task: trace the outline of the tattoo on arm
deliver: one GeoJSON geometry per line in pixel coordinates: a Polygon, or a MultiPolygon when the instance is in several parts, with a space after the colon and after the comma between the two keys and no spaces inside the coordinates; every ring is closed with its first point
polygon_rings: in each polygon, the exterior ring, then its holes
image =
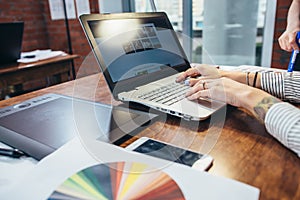
{"type": "Polygon", "coordinates": [[[254,107],[254,111],[257,117],[260,121],[264,122],[265,117],[267,112],[271,107],[273,105],[277,103],[282,102],[280,100],[274,97],[266,97],[261,101],[254,107]]]}

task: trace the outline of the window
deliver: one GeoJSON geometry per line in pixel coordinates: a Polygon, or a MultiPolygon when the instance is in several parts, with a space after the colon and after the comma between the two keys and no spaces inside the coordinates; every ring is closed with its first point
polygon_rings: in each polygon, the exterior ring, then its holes
{"type": "MultiPolygon", "coordinates": [[[[179,32],[184,31],[183,18],[183,9],[192,10],[192,52],[191,61],[216,64],[221,65],[262,65],[262,56],[272,56],[263,53],[265,25],[267,9],[273,9],[267,5],[268,2],[276,7],[276,1],[271,3],[272,0],[229,0],[225,1],[213,0],[192,0],[192,8],[186,8],[182,0],[154,0],[155,4],[158,11],[165,11],[168,15],[171,22],[175,30],[179,32]]],[[[135,0],[135,12],[149,12],[153,11],[150,0],[135,0]]],[[[274,36],[270,35],[266,38],[271,38],[274,36]]],[[[273,45],[269,43],[268,46],[273,45]]],[[[273,31],[271,26],[270,30],[273,31]]],[[[263,58],[268,60],[269,58],[263,58]]]]}

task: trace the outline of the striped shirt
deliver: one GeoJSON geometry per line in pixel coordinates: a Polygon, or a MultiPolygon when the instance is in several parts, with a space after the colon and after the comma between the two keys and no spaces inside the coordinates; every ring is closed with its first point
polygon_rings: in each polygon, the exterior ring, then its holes
{"type": "MultiPolygon", "coordinates": [[[[267,112],[265,120],[265,124],[267,131],[287,147],[297,153],[300,158],[300,109],[290,104],[285,102],[281,102],[273,105],[267,112]]],[[[263,72],[261,75],[261,85],[263,90],[279,98],[284,101],[289,101],[295,103],[300,103],[300,72],[294,72],[291,74],[284,72],[281,73],[277,72],[263,72]]]]}

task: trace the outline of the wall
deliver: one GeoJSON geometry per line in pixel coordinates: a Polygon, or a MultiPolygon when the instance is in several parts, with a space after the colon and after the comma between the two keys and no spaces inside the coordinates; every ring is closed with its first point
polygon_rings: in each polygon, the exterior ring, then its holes
{"type": "MultiPolygon", "coordinates": [[[[22,47],[22,51],[29,51],[37,49],[43,49],[50,48],[54,50],[63,50],[68,52],[65,24],[64,20],[51,20],[49,9],[48,0],[29,0],[25,1],[15,0],[0,0],[0,22],[17,21],[25,21],[25,29],[22,47]]],[[[289,6],[292,0],[277,0],[277,6],[275,30],[273,44],[272,63],[272,67],[281,68],[285,69],[289,59],[290,53],[282,51],[278,44],[278,38],[285,29],[286,25],[286,17],[289,6]]],[[[80,58],[75,60],[75,67],[77,72],[86,57],[90,52],[90,48],[84,35],[80,25],[77,19],[69,20],[73,50],[73,53],[80,55],[80,58]]],[[[93,56],[88,56],[87,62],[85,60],[84,67],[80,68],[81,74],[78,76],[82,76],[97,72],[99,70],[94,66],[97,66],[93,56]]],[[[99,13],[99,9],[98,0],[90,0],[91,13],[99,13]]]]}
{"type": "MultiPolygon", "coordinates": [[[[45,17],[45,22],[47,25],[47,27],[49,46],[52,49],[60,49],[68,52],[67,33],[66,34],[65,21],[63,20],[51,20],[51,17],[49,7],[48,0],[43,0],[45,17]]],[[[69,27],[72,44],[72,49],[74,54],[80,55],[80,58],[75,60],[75,67],[76,71],[77,71],[86,57],[91,51],[90,47],[85,36],[78,19],[69,19],[69,27]]],[[[95,71],[93,67],[88,67],[97,65],[95,60],[93,56],[89,56],[89,66],[87,65],[80,69],[80,74],[77,74],[77,76],[84,76],[99,71],[97,70],[95,71]]],[[[97,0],[90,0],[90,5],[91,13],[99,13],[99,8],[97,0]]]]}
{"type": "Polygon", "coordinates": [[[287,65],[289,61],[290,55],[290,53],[288,52],[283,51],[280,47],[278,41],[278,39],[280,36],[284,31],[286,27],[286,19],[289,7],[292,1],[293,0],[277,0],[277,5],[276,18],[275,25],[274,38],[273,45],[272,62],[271,66],[275,68],[287,69],[287,65]]]}
{"type": "Polygon", "coordinates": [[[33,50],[39,48],[41,49],[49,47],[47,31],[46,25],[44,21],[44,17],[43,4],[41,4],[41,1],[31,0],[26,1],[10,0],[9,1],[5,0],[0,0],[0,22],[23,21],[25,22],[23,40],[22,47],[22,51],[28,51],[33,50]]]}
{"type": "MultiPolygon", "coordinates": [[[[15,0],[0,0],[0,22],[19,21],[24,21],[24,31],[22,47],[22,51],[31,51],[37,49],[43,49],[62,50],[69,53],[65,24],[65,20],[51,20],[51,16],[50,14],[48,0],[29,0],[25,1],[15,0]]],[[[78,19],[69,19],[69,25],[71,36],[73,53],[81,56],[77,59],[74,61],[76,71],[77,71],[86,57],[91,51],[90,47],[83,32],[78,19]]],[[[100,71],[96,67],[96,62],[93,56],[88,56],[89,59],[85,63],[85,67],[79,70],[81,71],[80,77],[100,71]]],[[[90,8],[92,13],[99,13],[98,0],[90,0],[90,8]]]]}

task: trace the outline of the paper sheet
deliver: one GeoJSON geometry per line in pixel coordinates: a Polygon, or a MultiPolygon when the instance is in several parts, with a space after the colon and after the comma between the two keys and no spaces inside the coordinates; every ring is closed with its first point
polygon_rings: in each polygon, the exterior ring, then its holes
{"type": "MultiPolygon", "coordinates": [[[[64,9],[63,0],[48,0],[50,9],[51,19],[54,20],[65,19],[64,9]]],[[[67,18],[70,19],[74,19],[76,18],[76,14],[74,0],[65,0],[67,14],[67,18]]]]}
{"type": "Polygon", "coordinates": [[[77,15],[78,17],[83,14],[90,14],[90,8],[89,1],[87,0],[75,0],[76,2],[77,15]]]}
{"type": "MultiPolygon", "coordinates": [[[[37,163],[38,162],[34,159],[29,157],[23,157],[19,159],[7,157],[5,156],[0,156],[0,174],[1,172],[0,179],[0,198],[2,193],[9,190],[14,187],[14,186],[23,176],[27,174],[34,168],[37,163]]],[[[2,148],[9,149],[12,148],[0,142],[0,147],[2,148]]]]}
{"type": "Polygon", "coordinates": [[[201,199],[237,199],[250,200],[259,198],[259,191],[257,188],[226,178],[214,176],[206,172],[202,172],[180,164],[173,163],[163,160],[129,151],[119,147],[98,141],[85,141],[85,145],[93,148],[93,153],[98,152],[98,159],[95,159],[80,142],[81,139],[75,138],[61,148],[38,163],[34,169],[20,180],[16,186],[10,191],[1,195],[1,199],[45,199],[64,181],[69,177],[79,171],[88,167],[99,163],[118,162],[123,161],[144,163],[152,166],[161,169],[175,180],[181,189],[186,199],[190,200],[201,199]]]}
{"type": "Polygon", "coordinates": [[[17,60],[20,63],[27,63],[36,62],[38,61],[47,59],[52,58],[63,55],[66,55],[66,53],[62,51],[53,51],[49,49],[45,50],[36,50],[28,52],[22,52],[21,54],[21,58],[17,60]]]}

